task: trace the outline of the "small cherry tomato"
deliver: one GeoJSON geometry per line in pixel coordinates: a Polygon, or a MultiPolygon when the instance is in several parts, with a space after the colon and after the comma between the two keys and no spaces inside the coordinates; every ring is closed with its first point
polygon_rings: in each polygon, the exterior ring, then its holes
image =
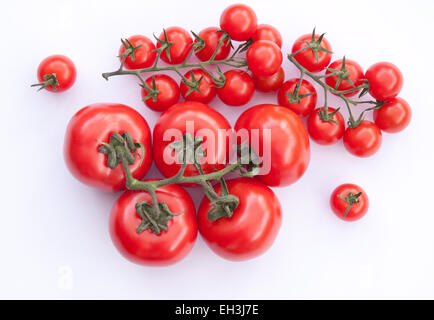
{"type": "Polygon", "coordinates": [[[251,8],[246,5],[242,4],[235,4],[226,8],[221,15],[220,20],[220,26],[222,30],[226,31],[230,35],[231,39],[238,41],[245,41],[249,39],[254,37],[257,27],[257,18],[255,12],[251,8]]]}
{"type": "Polygon", "coordinates": [[[281,48],[282,46],[282,38],[280,32],[274,27],[270,25],[266,24],[259,24],[257,28],[253,41],[262,40],[266,40],[271,41],[275,43],[281,48]]]}
{"type": "MultiPolygon", "coordinates": [[[[330,64],[325,74],[331,74],[330,68],[341,72],[341,78],[337,75],[331,76],[325,78],[327,85],[337,90],[341,91],[345,91],[350,90],[354,88],[363,84],[364,73],[362,67],[356,62],[352,60],[345,59],[345,64],[343,69],[343,60],[339,59],[330,64]],[[339,80],[341,80],[337,88],[336,86],[339,80]],[[346,76],[352,83],[345,79],[346,76]]],[[[348,97],[356,95],[360,90],[351,92],[344,94],[348,97]]]]}
{"type": "Polygon", "coordinates": [[[348,127],[345,131],[343,138],[344,145],[347,150],[352,154],[359,157],[367,157],[371,156],[376,153],[379,149],[381,145],[382,141],[382,134],[380,129],[372,122],[367,120],[363,120],[358,126],[354,128],[348,127]]]}
{"type": "MultiPolygon", "coordinates": [[[[163,50],[161,54],[161,59],[167,63],[172,64],[179,64],[185,61],[192,47],[193,40],[189,33],[184,29],[180,27],[169,27],[162,32],[159,37],[160,41],[165,41],[165,35],[168,41],[172,44],[169,49],[169,57],[167,54],[167,50],[163,50]]],[[[157,44],[157,48],[159,48],[163,45],[159,41],[157,44]]]]}
{"type": "MultiPolygon", "coordinates": [[[[318,55],[318,60],[316,57],[313,50],[310,48],[299,53],[294,56],[295,60],[299,63],[310,72],[320,72],[329,65],[331,60],[332,54],[328,52],[326,52],[319,50],[317,51],[318,55]]],[[[292,54],[308,46],[306,42],[312,43],[312,34],[306,34],[297,39],[294,44],[292,48],[292,54]]],[[[326,38],[322,38],[320,45],[327,50],[331,52],[331,47],[329,43],[326,38]]],[[[317,42],[320,36],[316,35],[315,34],[314,38],[317,42]]]]}
{"type": "Polygon", "coordinates": [[[333,192],[330,199],[330,205],[334,213],[341,219],[347,221],[353,221],[361,219],[365,215],[367,211],[369,206],[369,202],[368,197],[365,191],[360,187],[354,184],[344,184],[337,187],[333,192]]]}
{"type": "Polygon", "coordinates": [[[279,47],[273,42],[266,40],[257,40],[249,47],[246,53],[246,58],[248,66],[252,73],[257,76],[269,76],[274,74],[278,71],[282,64],[283,58],[282,53],[279,47]]]}
{"type": "MultiPolygon", "coordinates": [[[[319,113],[324,111],[324,107],[317,109],[311,113],[307,120],[307,129],[312,140],[321,145],[328,145],[333,144],[337,142],[343,137],[345,130],[345,124],[344,119],[340,112],[338,111],[329,119],[333,121],[326,121],[322,120],[319,113]]],[[[328,113],[330,114],[336,111],[333,107],[328,107],[328,113]]]]}
{"type": "Polygon", "coordinates": [[[52,92],[61,92],[66,90],[70,88],[74,83],[76,79],[76,69],[74,64],[71,59],[65,56],[61,55],[53,55],[44,59],[40,64],[37,71],[37,75],[39,83],[31,86],[38,86],[41,88],[38,90],[45,89],[52,92]]]}
{"type": "Polygon", "coordinates": [[[385,103],[380,109],[374,110],[373,116],[375,124],[383,131],[391,133],[395,133],[401,131],[407,127],[410,122],[412,115],[411,109],[408,103],[403,99],[399,97],[391,98],[389,102],[385,103]]]}
{"type": "MultiPolygon", "coordinates": [[[[210,27],[201,31],[198,35],[200,37],[204,40],[205,46],[199,51],[195,53],[198,58],[202,61],[207,61],[211,58],[218,46],[220,39],[224,33],[219,31],[221,30],[216,27],[210,27]]],[[[227,58],[230,52],[231,48],[228,38],[219,49],[217,53],[214,58],[214,60],[223,60],[227,58]]],[[[197,42],[197,40],[194,41],[197,42]]]]}
{"type": "Polygon", "coordinates": [[[314,109],[316,105],[317,99],[317,94],[315,89],[312,84],[308,81],[303,79],[300,86],[298,91],[298,95],[294,93],[297,86],[300,81],[299,77],[294,79],[290,79],[283,83],[279,90],[278,95],[278,101],[279,105],[283,106],[290,109],[298,115],[302,117],[309,115],[314,109]]]}
{"type": "MultiPolygon", "coordinates": [[[[153,81],[155,81],[155,88],[160,92],[155,96],[156,100],[152,97],[145,100],[145,104],[151,109],[155,111],[163,111],[165,110],[179,101],[180,93],[180,89],[177,83],[170,76],[163,74],[157,74],[146,79],[146,83],[152,90],[153,86],[153,81]]],[[[146,89],[142,88],[141,93],[142,99],[148,96],[149,93],[146,89]]]]}
{"type": "MultiPolygon", "coordinates": [[[[139,69],[151,67],[155,61],[157,53],[154,51],[156,48],[154,44],[148,37],[141,35],[135,35],[128,38],[125,42],[128,48],[131,44],[135,49],[130,48],[134,51],[134,61],[132,58],[131,54],[126,57],[124,65],[126,69],[139,69]]],[[[122,45],[119,50],[119,58],[121,62],[123,59],[122,53],[123,55],[127,49],[126,49],[125,45],[122,45]]]]}
{"type": "Polygon", "coordinates": [[[282,67],[280,67],[278,71],[274,74],[270,76],[260,77],[262,76],[257,76],[253,75],[253,79],[254,81],[255,87],[258,91],[265,92],[272,92],[278,90],[281,86],[284,80],[285,74],[284,76],[284,71],[282,67]]]}
{"type": "Polygon", "coordinates": [[[229,70],[224,73],[226,81],[223,87],[217,89],[217,93],[219,97],[226,105],[235,106],[240,106],[244,105],[249,102],[252,97],[254,93],[255,87],[254,82],[252,78],[248,73],[241,70],[229,70]]]}
{"type": "Polygon", "coordinates": [[[365,77],[368,81],[370,85],[369,92],[373,98],[382,101],[387,101],[397,96],[401,90],[403,85],[403,77],[401,72],[394,64],[386,62],[380,62],[371,66],[366,72],[365,77]]]}
{"type": "Polygon", "coordinates": [[[190,81],[192,81],[192,73],[195,80],[198,81],[200,80],[199,88],[200,92],[193,90],[182,81],[180,87],[181,93],[185,100],[190,101],[197,101],[206,104],[212,101],[215,97],[217,93],[216,87],[211,77],[203,69],[197,68],[187,72],[184,76],[190,81]],[[188,91],[190,93],[187,95],[188,91]]]}

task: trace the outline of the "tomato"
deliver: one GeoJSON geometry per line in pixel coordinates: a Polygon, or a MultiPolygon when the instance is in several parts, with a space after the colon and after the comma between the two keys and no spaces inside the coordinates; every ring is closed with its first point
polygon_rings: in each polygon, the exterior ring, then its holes
{"type": "Polygon", "coordinates": [[[226,8],[223,12],[220,18],[220,25],[221,29],[225,31],[230,35],[231,39],[238,41],[245,41],[253,38],[256,32],[257,26],[257,18],[255,12],[251,8],[246,5],[242,4],[235,4],[226,8]]]}
{"type": "Polygon", "coordinates": [[[294,94],[297,85],[300,81],[299,77],[294,79],[292,79],[285,81],[279,90],[278,95],[278,101],[279,105],[283,106],[290,109],[298,115],[303,117],[309,115],[314,109],[316,105],[317,99],[317,94],[315,89],[312,84],[308,81],[303,79],[298,92],[299,98],[298,96],[299,101],[290,102],[291,98],[287,94],[291,95],[294,94]]]}
{"type": "Polygon", "coordinates": [[[344,184],[337,187],[333,192],[330,199],[330,205],[334,213],[341,219],[347,221],[353,221],[361,219],[365,215],[367,211],[369,206],[369,202],[368,197],[365,191],[360,187],[354,184],[344,184]]]}
{"type": "Polygon", "coordinates": [[[379,149],[381,145],[382,141],[382,136],[381,131],[372,121],[364,120],[355,128],[348,127],[345,132],[343,138],[345,148],[352,154],[359,157],[367,157],[371,156],[376,153],[379,149]]]}
{"type": "Polygon", "coordinates": [[[108,103],[98,103],[87,106],[81,109],[73,116],[68,125],[65,137],[64,146],[64,156],[66,164],[71,173],[81,182],[90,186],[109,191],[120,191],[125,189],[126,178],[121,164],[114,169],[110,169],[107,164],[108,157],[98,150],[102,143],[108,143],[112,133],[121,133],[128,132],[135,142],[143,143],[144,149],[144,153],[138,148],[135,163],[129,167],[134,178],[141,180],[149,169],[152,161],[151,146],[151,135],[149,127],[145,119],[135,110],[125,105],[108,103]]]}
{"type": "MultiPolygon", "coordinates": [[[[155,111],[163,111],[165,110],[179,101],[180,93],[180,89],[177,83],[171,77],[164,74],[156,74],[158,75],[150,76],[146,81],[147,85],[151,88],[153,88],[153,76],[155,79],[155,87],[159,92],[156,97],[156,101],[151,97],[144,101],[147,106],[151,109],[155,111]]],[[[148,91],[142,87],[141,92],[142,100],[148,95],[148,91]]]]}
{"type": "MultiPolygon", "coordinates": [[[[236,261],[240,261],[254,258],[262,254],[270,248],[276,237],[281,225],[281,208],[277,198],[271,189],[261,183],[250,178],[239,178],[227,181],[229,193],[239,198],[239,204],[230,218],[221,218],[215,221],[208,220],[207,215],[212,206],[208,198],[204,197],[200,205],[198,212],[198,217],[199,231],[206,242],[215,253],[226,259],[236,261]]],[[[216,185],[216,193],[221,194],[221,185],[216,185]]]]}
{"type": "Polygon", "coordinates": [[[394,64],[386,62],[380,62],[371,66],[366,72],[365,77],[368,81],[370,85],[369,92],[373,98],[382,101],[387,101],[397,96],[400,92],[402,88],[403,84],[403,76],[401,72],[394,64]]]}
{"type": "MultiPolygon", "coordinates": [[[[124,65],[126,69],[139,69],[151,67],[154,63],[156,59],[157,53],[154,51],[156,48],[154,44],[148,37],[141,35],[135,35],[128,38],[127,45],[131,44],[133,47],[137,48],[134,52],[134,62],[130,54],[125,59],[124,65]]],[[[123,59],[122,54],[124,54],[126,50],[125,45],[122,45],[119,50],[119,58],[121,62],[123,59]]]]}
{"type": "Polygon", "coordinates": [[[238,119],[235,125],[235,130],[244,143],[250,142],[250,145],[263,160],[262,168],[260,173],[256,178],[263,183],[269,186],[285,186],[293,183],[301,177],[307,168],[310,158],[310,153],[309,138],[304,125],[300,118],[293,112],[285,107],[269,104],[262,104],[250,108],[243,112],[238,119]],[[242,136],[242,129],[246,129],[249,134],[250,141],[245,141],[242,136]],[[259,137],[255,138],[255,129],[259,129],[259,137]],[[270,141],[267,138],[267,132],[263,129],[268,129],[270,141]]]}
{"type": "Polygon", "coordinates": [[[61,92],[66,90],[70,88],[74,83],[76,79],[76,69],[74,64],[71,59],[65,56],[61,55],[53,55],[44,59],[40,64],[37,71],[37,76],[40,83],[32,86],[38,86],[52,92],[61,92]]]}
{"type": "Polygon", "coordinates": [[[280,32],[274,27],[270,25],[266,24],[261,24],[257,26],[257,29],[255,35],[253,39],[254,41],[261,40],[266,40],[271,41],[275,43],[281,48],[282,46],[282,38],[280,32]]]}
{"type": "Polygon", "coordinates": [[[383,105],[380,109],[374,111],[373,115],[375,123],[381,130],[391,133],[399,132],[406,128],[410,122],[412,115],[411,109],[408,103],[404,99],[397,97],[398,98],[393,98],[388,102],[383,105]]]}
{"type": "Polygon", "coordinates": [[[135,230],[143,222],[136,209],[136,204],[143,201],[147,201],[152,204],[152,200],[150,194],[144,191],[127,191],[118,199],[111,210],[110,221],[110,235],[115,246],[124,257],[132,262],[143,265],[154,266],[165,266],[173,264],[183,259],[191,250],[197,237],[197,227],[196,214],[194,204],[188,193],[178,185],[169,185],[156,189],[157,200],[166,204],[172,213],[181,215],[173,217],[167,224],[167,230],[163,230],[158,236],[149,229],[144,230],[139,233],[135,230]]]}
{"type": "MultiPolygon", "coordinates": [[[[189,33],[184,29],[180,27],[170,27],[160,34],[159,39],[164,42],[166,34],[167,40],[172,43],[169,49],[169,55],[168,57],[167,52],[165,49],[161,54],[161,59],[167,63],[172,64],[179,64],[185,61],[192,47],[193,40],[189,33]]],[[[159,48],[163,45],[159,41],[157,44],[157,48],[159,48]]]]}
{"type": "Polygon", "coordinates": [[[247,73],[241,70],[229,70],[224,73],[226,81],[223,87],[217,89],[217,93],[219,97],[226,105],[235,106],[241,106],[247,104],[253,96],[255,88],[254,82],[251,76],[247,73]]]}
{"type": "Polygon", "coordinates": [[[199,81],[201,77],[202,79],[199,85],[199,90],[202,92],[194,91],[191,92],[187,95],[191,88],[182,81],[180,87],[181,93],[185,100],[192,101],[197,101],[206,104],[212,101],[215,97],[217,93],[216,87],[211,77],[203,69],[197,68],[187,72],[184,76],[190,81],[192,80],[191,73],[193,73],[195,80],[199,81]]]}
{"type": "Polygon", "coordinates": [[[283,58],[282,53],[279,47],[273,42],[266,40],[257,40],[249,47],[246,53],[246,57],[248,66],[252,73],[257,76],[270,76],[274,74],[278,71],[282,64],[283,58]]]}
{"type": "MultiPolygon", "coordinates": [[[[333,144],[337,142],[343,137],[345,130],[345,122],[343,117],[338,110],[331,118],[335,123],[329,121],[325,121],[320,118],[319,112],[323,112],[324,107],[317,109],[311,113],[307,120],[307,127],[310,137],[317,143],[321,145],[328,145],[333,144]]],[[[327,107],[329,114],[333,113],[335,109],[331,107],[327,107]]]]}
{"type": "MultiPolygon", "coordinates": [[[[310,48],[299,53],[294,56],[295,60],[299,63],[310,72],[320,72],[330,64],[331,59],[332,55],[331,53],[318,50],[318,61],[316,58],[313,50],[310,48]]],[[[311,43],[312,34],[306,34],[297,39],[294,44],[292,48],[292,53],[294,53],[308,46],[306,42],[311,43]]],[[[331,52],[331,46],[325,37],[323,38],[320,44],[320,46],[331,52]]],[[[315,35],[314,39],[318,40],[320,36],[315,35]]]]}
{"type": "Polygon", "coordinates": [[[274,74],[270,76],[260,77],[262,76],[257,76],[253,75],[253,79],[254,81],[255,87],[258,91],[265,92],[272,92],[278,90],[281,86],[284,80],[285,74],[284,76],[284,71],[282,67],[280,67],[278,71],[274,74]]]}
{"type": "MultiPolygon", "coordinates": [[[[346,59],[345,62],[344,70],[342,70],[350,80],[352,84],[347,80],[343,78],[339,85],[336,89],[336,85],[338,81],[338,75],[330,76],[325,78],[327,85],[340,91],[346,91],[354,88],[363,84],[364,75],[362,67],[356,62],[352,60],[346,59]]],[[[341,70],[343,64],[343,60],[337,60],[330,64],[329,68],[336,70],[341,70]]],[[[356,95],[360,90],[344,94],[348,97],[356,95]]],[[[332,72],[328,69],[325,74],[329,74],[332,72]]]]}
{"type": "MultiPolygon", "coordinates": [[[[207,61],[211,58],[218,46],[220,39],[223,35],[219,28],[215,27],[208,27],[200,32],[198,35],[200,37],[204,40],[205,46],[199,51],[195,53],[198,58],[202,61],[207,61]]],[[[223,60],[227,58],[230,52],[231,48],[228,38],[219,49],[217,53],[214,58],[214,60],[223,60]]],[[[197,42],[197,40],[194,41],[197,42]]]]}

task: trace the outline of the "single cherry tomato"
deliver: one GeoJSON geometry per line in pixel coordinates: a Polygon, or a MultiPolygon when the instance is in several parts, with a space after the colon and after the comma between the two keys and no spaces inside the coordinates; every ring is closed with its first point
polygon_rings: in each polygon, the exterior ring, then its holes
{"type": "MultiPolygon", "coordinates": [[[[339,79],[339,75],[330,76],[325,78],[327,85],[337,90],[341,91],[345,91],[350,90],[354,88],[363,84],[364,75],[362,67],[356,62],[352,60],[346,59],[344,69],[342,69],[343,64],[343,60],[339,59],[330,64],[329,69],[338,70],[342,72],[341,81],[336,89],[336,85],[339,79]],[[352,84],[344,78],[348,77],[352,83],[352,84]]],[[[360,90],[351,92],[344,94],[348,97],[356,95],[360,90]]],[[[326,74],[330,74],[332,72],[327,69],[326,74]]]]}
{"type": "Polygon", "coordinates": [[[100,103],[90,105],[81,109],[73,116],[68,125],[65,137],[64,148],[64,157],[68,168],[75,178],[87,185],[108,191],[120,191],[125,189],[126,178],[121,163],[112,170],[107,165],[108,156],[99,152],[99,147],[104,143],[109,143],[110,136],[114,133],[122,134],[128,131],[134,142],[143,143],[143,151],[138,147],[134,165],[130,165],[131,172],[134,178],[141,180],[149,169],[152,162],[151,143],[151,135],[149,127],[145,119],[135,110],[125,105],[108,103],[100,103]]]}
{"type": "MultiPolygon", "coordinates": [[[[128,38],[125,42],[129,48],[130,45],[137,49],[130,48],[134,51],[134,61],[131,54],[127,56],[125,60],[124,65],[126,69],[139,69],[151,67],[155,61],[157,54],[155,51],[156,48],[154,44],[148,37],[141,35],[135,35],[128,38]]],[[[126,49],[125,45],[122,45],[119,50],[119,58],[122,62],[123,58],[122,54],[123,55],[127,49],[126,49]]]]}
{"type": "MultiPolygon", "coordinates": [[[[205,46],[199,51],[195,53],[198,58],[202,61],[207,61],[211,58],[218,46],[220,39],[224,34],[219,28],[215,27],[208,27],[200,32],[198,35],[200,37],[204,40],[205,46]]],[[[214,58],[214,60],[223,60],[227,58],[230,52],[231,48],[228,37],[224,42],[219,49],[217,53],[214,58]]],[[[194,41],[197,42],[197,40],[194,41]]]]}
{"type": "Polygon", "coordinates": [[[266,24],[259,24],[257,28],[255,35],[253,39],[254,41],[261,40],[266,40],[271,41],[275,43],[281,48],[282,46],[282,38],[280,32],[274,27],[270,25],[266,24]]]}
{"type": "Polygon", "coordinates": [[[376,153],[379,149],[381,145],[382,141],[382,134],[380,129],[372,122],[367,120],[363,120],[358,126],[354,128],[348,127],[345,131],[343,138],[344,145],[347,150],[352,154],[359,157],[367,157],[371,156],[376,153]]]}
{"type": "Polygon", "coordinates": [[[191,87],[187,86],[182,80],[180,87],[181,93],[185,100],[190,101],[197,101],[206,104],[212,101],[215,97],[217,93],[216,87],[211,77],[203,69],[198,68],[188,71],[184,76],[190,81],[192,81],[192,73],[195,80],[198,81],[202,78],[200,82],[199,87],[200,92],[196,91],[197,90],[191,91],[191,87]],[[187,96],[187,94],[190,90],[190,92],[187,96]]]}
{"type": "Polygon", "coordinates": [[[71,59],[63,55],[53,55],[44,59],[39,65],[37,72],[37,76],[40,83],[32,85],[33,86],[38,86],[41,88],[38,90],[45,89],[52,92],[61,92],[66,90],[70,88],[74,83],[76,79],[76,69],[74,64],[71,59]]]}
{"type": "Polygon", "coordinates": [[[115,246],[124,257],[134,263],[151,266],[167,266],[178,262],[184,258],[191,250],[197,237],[197,227],[196,214],[194,204],[191,198],[187,192],[179,186],[175,185],[168,185],[156,189],[157,200],[166,204],[170,211],[174,214],[180,214],[175,216],[167,222],[167,230],[163,230],[158,234],[154,233],[151,229],[146,229],[142,231],[137,229],[143,221],[136,209],[136,204],[142,202],[146,201],[152,204],[152,199],[149,193],[142,191],[127,191],[118,199],[111,210],[110,221],[110,235],[115,246]]]}
{"type": "Polygon", "coordinates": [[[281,86],[284,80],[285,74],[284,76],[284,71],[282,67],[280,67],[278,71],[274,74],[270,76],[263,76],[265,77],[257,76],[253,75],[253,79],[254,81],[255,87],[258,91],[265,92],[272,92],[278,90],[281,86]]]}
{"type": "Polygon", "coordinates": [[[249,47],[246,53],[246,58],[248,66],[252,73],[257,76],[269,76],[274,74],[278,71],[282,64],[283,58],[282,53],[279,47],[273,42],[266,40],[257,40],[249,47]]]}
{"type": "MultiPolygon", "coordinates": [[[[299,63],[310,72],[320,72],[329,65],[332,57],[331,53],[319,50],[317,51],[318,59],[316,57],[313,50],[310,48],[299,53],[294,56],[295,60],[299,63]]],[[[297,39],[294,44],[292,48],[292,54],[308,46],[306,42],[312,43],[312,34],[306,34],[297,39]]],[[[327,50],[331,52],[331,46],[326,38],[322,38],[320,45],[327,50]]],[[[317,42],[320,36],[316,35],[315,34],[314,38],[317,42]]]]}
{"type": "Polygon", "coordinates": [[[399,97],[395,97],[397,98],[392,98],[389,102],[385,103],[380,109],[374,110],[373,117],[376,125],[382,130],[386,132],[393,133],[401,131],[407,127],[410,122],[412,115],[411,109],[408,103],[403,99],[399,97]]]}
{"type": "Polygon", "coordinates": [[[229,70],[224,73],[226,81],[223,87],[217,89],[217,93],[219,97],[226,105],[235,106],[241,106],[247,104],[253,96],[255,88],[254,82],[251,76],[247,73],[241,70],[229,70]]]}
{"type": "Polygon", "coordinates": [[[262,158],[262,165],[260,173],[256,178],[263,183],[269,186],[285,186],[293,183],[301,177],[307,168],[310,158],[310,151],[309,138],[304,125],[300,118],[292,111],[284,107],[268,104],[262,104],[250,108],[243,112],[238,119],[235,125],[235,130],[242,143],[248,143],[256,153],[256,154],[262,158]],[[247,130],[248,136],[242,133],[247,130]]]}
{"type": "Polygon", "coordinates": [[[369,202],[368,197],[365,191],[360,187],[354,184],[344,184],[337,187],[333,192],[330,199],[330,205],[334,213],[341,219],[347,221],[353,221],[361,219],[365,215],[367,211],[369,206],[369,202]]]}
{"type": "Polygon", "coordinates": [[[299,95],[295,94],[295,90],[300,81],[300,78],[291,79],[284,82],[279,90],[278,95],[278,101],[279,105],[283,106],[290,109],[298,115],[302,117],[309,115],[314,109],[316,105],[317,101],[317,94],[315,89],[312,84],[308,81],[303,79],[298,90],[298,94],[299,95]]]}
{"type": "MultiPolygon", "coordinates": [[[[238,207],[234,210],[233,215],[229,218],[223,217],[215,221],[208,220],[207,216],[208,212],[213,208],[208,198],[204,197],[200,205],[198,212],[198,218],[199,230],[202,236],[213,251],[220,256],[228,260],[239,261],[251,259],[261,255],[269,249],[273,243],[281,226],[281,208],[277,198],[271,189],[261,183],[250,178],[240,178],[227,181],[227,186],[230,194],[238,197],[239,201],[238,207]]],[[[215,190],[219,195],[221,192],[221,185],[217,185],[215,190]]]]}
{"type": "MultiPolygon", "coordinates": [[[[160,41],[165,41],[165,36],[171,44],[169,51],[169,57],[167,54],[167,50],[163,50],[161,54],[161,59],[167,63],[172,64],[179,64],[185,61],[192,47],[193,40],[189,33],[184,29],[180,27],[169,27],[162,32],[159,37],[160,41]]],[[[157,48],[159,48],[163,45],[159,42],[157,42],[157,48]]]]}
{"type": "MultiPolygon", "coordinates": [[[[321,145],[328,145],[333,144],[337,142],[343,137],[345,130],[345,122],[343,117],[339,111],[333,114],[333,116],[329,119],[333,121],[326,121],[322,120],[320,116],[320,112],[324,112],[324,107],[317,109],[311,113],[307,120],[307,128],[310,136],[312,140],[321,145]]],[[[336,111],[333,107],[328,107],[328,113],[330,114],[336,111]]]]}
{"type": "Polygon", "coordinates": [[[257,18],[255,12],[251,8],[246,5],[242,4],[235,4],[226,8],[223,12],[220,18],[220,25],[221,29],[225,31],[230,35],[231,39],[238,41],[245,41],[253,38],[256,32],[257,26],[257,18]]]}
{"type": "Polygon", "coordinates": [[[394,64],[386,62],[380,62],[371,66],[366,72],[365,77],[368,81],[370,85],[369,92],[373,98],[382,101],[387,101],[397,96],[400,92],[402,88],[403,84],[403,76],[400,70],[394,64]]]}
{"type": "MultiPolygon", "coordinates": [[[[156,100],[152,97],[150,97],[144,101],[147,106],[151,109],[155,111],[163,111],[165,110],[179,101],[180,93],[180,89],[177,83],[170,76],[163,74],[157,74],[146,79],[146,83],[152,90],[153,86],[153,82],[155,81],[155,89],[159,91],[155,98],[156,100]]],[[[149,93],[146,89],[142,88],[141,93],[142,99],[148,96],[149,93]]]]}

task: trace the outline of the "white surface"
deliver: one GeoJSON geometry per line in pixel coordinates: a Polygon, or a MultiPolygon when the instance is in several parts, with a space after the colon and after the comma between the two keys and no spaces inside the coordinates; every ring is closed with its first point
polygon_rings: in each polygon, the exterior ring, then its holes
{"type": "MultiPolygon", "coordinates": [[[[62,156],[63,135],[69,118],[83,106],[96,102],[122,102],[139,110],[153,126],[158,115],[146,109],[140,100],[135,78],[117,77],[107,82],[101,77],[101,72],[114,70],[119,65],[116,56],[120,38],[140,33],[150,36],[173,24],[197,31],[210,25],[218,25],[220,13],[231,1],[41,1],[10,1],[3,5],[0,13],[1,47],[1,98],[2,168],[0,232],[0,298],[138,298],[142,299],[181,298],[434,298],[434,215],[432,189],[434,155],[433,150],[432,54],[434,49],[432,39],[434,1],[247,1],[256,11],[260,23],[272,23],[282,32],[285,53],[299,35],[310,32],[315,25],[319,32],[326,31],[335,53],[358,61],[366,68],[374,62],[386,60],[398,64],[406,78],[401,96],[408,100],[414,111],[413,121],[407,131],[394,135],[385,134],[381,150],[371,159],[359,159],[348,154],[341,143],[331,147],[321,147],[312,143],[312,159],[306,175],[293,186],[275,190],[283,206],[284,218],[280,233],[272,249],[258,259],[242,263],[228,262],[215,255],[200,238],[189,256],[176,266],[162,268],[139,267],[123,259],[112,245],[108,231],[108,213],[118,194],[107,194],[87,187],[74,180],[65,167],[62,156]],[[36,69],[42,59],[53,53],[62,53],[72,58],[78,69],[77,82],[71,90],[61,94],[38,92],[28,86],[36,81],[36,69]],[[328,200],[333,188],[346,181],[360,184],[369,194],[371,204],[368,215],[360,222],[346,223],[336,218],[329,209],[328,200]]],[[[211,105],[234,122],[245,107],[237,109],[224,106],[217,98],[211,105]]],[[[275,102],[275,96],[256,94],[250,105],[260,102],[275,102]]],[[[285,61],[286,78],[296,76],[296,71],[285,61]]],[[[159,175],[154,167],[148,176],[159,175]]],[[[198,200],[200,191],[192,195],[198,200]]]]}

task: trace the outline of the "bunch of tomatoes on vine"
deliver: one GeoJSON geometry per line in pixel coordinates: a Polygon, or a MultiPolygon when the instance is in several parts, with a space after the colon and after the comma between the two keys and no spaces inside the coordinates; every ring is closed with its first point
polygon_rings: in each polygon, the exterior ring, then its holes
{"type": "MultiPolygon", "coordinates": [[[[145,118],[137,111],[123,104],[99,103],[84,107],[73,116],[66,130],[64,149],[65,161],[72,175],[85,184],[110,192],[125,191],[113,206],[110,217],[110,233],[115,246],[126,259],[145,265],[168,265],[178,262],[190,252],[199,232],[212,250],[223,258],[238,261],[257,257],[269,249],[277,236],[283,218],[279,201],[270,187],[283,187],[294,183],[306,172],[310,159],[310,139],[321,145],[330,145],[342,140],[347,151],[358,157],[369,157],[376,153],[382,142],[382,131],[392,133],[402,131],[411,121],[411,109],[407,102],[398,96],[403,84],[403,76],[395,65],[385,62],[375,63],[365,73],[358,63],[345,57],[332,62],[332,47],[323,34],[310,33],[297,38],[287,58],[299,71],[298,75],[285,81],[285,72],[283,68],[282,37],[278,29],[266,24],[258,24],[255,12],[244,4],[234,4],[225,9],[221,15],[219,27],[209,27],[197,33],[178,27],[169,27],[153,40],[141,34],[122,39],[118,55],[121,64],[117,70],[102,74],[107,81],[113,76],[128,75],[136,77],[141,88],[141,98],[149,109],[161,113],[152,133],[145,118]],[[250,101],[255,91],[275,93],[275,102],[250,106],[240,115],[233,129],[223,115],[209,106],[216,97],[229,106],[246,106],[250,101]],[[185,187],[201,189],[204,196],[197,210],[185,187]],[[144,179],[153,160],[164,178],[144,179]],[[329,92],[342,100],[342,106],[330,106],[327,101],[329,92]],[[317,106],[318,93],[312,83],[322,88],[325,104],[317,106]],[[340,107],[348,110],[348,119],[344,120],[340,107]],[[365,119],[367,112],[373,112],[373,122],[365,119]]],[[[76,71],[73,62],[65,56],[55,55],[43,60],[38,69],[39,83],[33,86],[55,92],[65,91],[75,83],[76,71]]],[[[331,208],[339,218],[349,221],[358,220],[367,212],[369,204],[366,192],[356,184],[344,184],[334,190],[330,199],[331,208]]]]}

